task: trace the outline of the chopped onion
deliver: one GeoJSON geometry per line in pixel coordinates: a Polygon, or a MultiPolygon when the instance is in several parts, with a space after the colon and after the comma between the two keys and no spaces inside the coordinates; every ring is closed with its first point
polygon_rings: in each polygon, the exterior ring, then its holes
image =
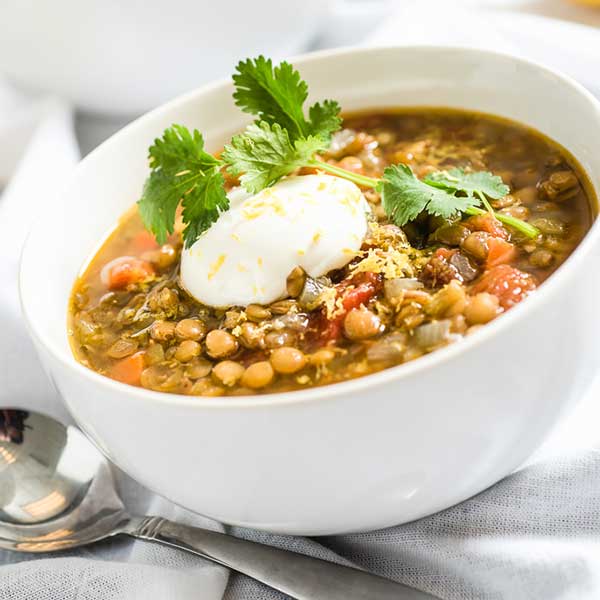
{"type": "Polygon", "coordinates": [[[382,338],[369,347],[367,351],[367,360],[375,362],[398,361],[402,356],[406,348],[407,335],[403,333],[392,333],[382,338]]]}
{"type": "Polygon", "coordinates": [[[403,292],[407,290],[414,290],[421,289],[425,286],[418,279],[414,278],[394,278],[385,281],[384,286],[384,291],[386,299],[393,299],[402,296],[403,292]]]}
{"type": "Polygon", "coordinates": [[[449,340],[450,330],[450,321],[446,319],[443,320],[435,321],[417,327],[414,332],[414,339],[416,344],[423,349],[433,348],[449,340]]]}
{"type": "Polygon", "coordinates": [[[311,277],[307,276],[301,293],[298,298],[298,302],[303,309],[309,310],[313,310],[320,304],[320,296],[327,287],[327,285],[318,280],[311,277]]]}

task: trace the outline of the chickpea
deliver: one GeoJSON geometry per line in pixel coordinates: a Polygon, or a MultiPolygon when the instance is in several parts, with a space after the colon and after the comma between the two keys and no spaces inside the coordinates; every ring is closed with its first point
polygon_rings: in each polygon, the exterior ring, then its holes
{"type": "Polygon", "coordinates": [[[234,354],[238,348],[238,343],[235,337],[224,330],[217,329],[209,332],[206,338],[206,348],[209,355],[214,358],[223,358],[234,354]]]}
{"type": "Polygon", "coordinates": [[[241,377],[241,385],[254,389],[262,388],[271,383],[274,377],[274,370],[269,361],[259,361],[249,366],[241,377]]]}
{"type": "Polygon", "coordinates": [[[204,323],[197,319],[186,318],[178,322],[175,327],[175,334],[179,339],[199,341],[203,339],[206,334],[206,327],[204,323]]]}
{"type": "Polygon", "coordinates": [[[174,358],[180,362],[184,362],[185,363],[190,362],[194,358],[200,355],[201,347],[199,343],[195,341],[191,340],[185,340],[180,343],[175,352],[174,358]]]}
{"type": "Polygon", "coordinates": [[[461,248],[476,259],[480,261],[485,261],[488,254],[488,246],[487,241],[489,236],[490,235],[484,232],[474,232],[469,235],[466,238],[461,244],[461,248]]]}
{"type": "Polygon", "coordinates": [[[298,349],[287,346],[286,346],[275,349],[271,354],[270,361],[276,372],[284,374],[289,374],[294,373],[302,369],[307,363],[307,359],[303,352],[298,349]]]}
{"type": "Polygon", "coordinates": [[[237,383],[244,373],[245,369],[240,363],[230,360],[226,360],[220,362],[213,367],[212,374],[219,382],[226,386],[231,387],[237,383]]]}
{"type": "Polygon", "coordinates": [[[168,321],[158,320],[151,324],[150,331],[150,336],[154,339],[160,341],[165,341],[174,337],[175,333],[175,323],[168,321]]]}
{"type": "Polygon", "coordinates": [[[344,330],[346,337],[352,340],[358,340],[372,337],[380,333],[382,326],[379,317],[372,312],[363,308],[349,310],[344,320],[344,330]]]}
{"type": "Polygon", "coordinates": [[[464,310],[464,315],[469,325],[476,325],[488,323],[497,316],[499,309],[499,302],[497,297],[491,294],[483,292],[476,295],[470,298],[464,310]]]}

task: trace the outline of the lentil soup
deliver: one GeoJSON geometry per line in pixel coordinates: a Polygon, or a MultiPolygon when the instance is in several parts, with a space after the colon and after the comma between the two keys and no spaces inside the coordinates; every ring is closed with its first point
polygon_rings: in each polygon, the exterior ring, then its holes
{"type": "MultiPolygon", "coordinates": [[[[385,166],[398,163],[409,165],[418,178],[457,167],[470,171],[488,171],[501,177],[511,192],[489,202],[497,215],[513,216],[534,226],[539,234],[532,238],[500,222],[491,212],[445,219],[423,213],[401,228],[392,223],[383,209],[379,191],[362,188],[372,214],[360,249],[345,266],[315,278],[298,266],[287,277],[287,294],[268,305],[210,307],[195,300],[180,283],[181,231],[177,226],[164,245],[159,245],[144,227],[136,209],[127,212],[75,284],[69,307],[69,332],[73,353],[82,364],[113,379],[158,391],[205,396],[252,394],[295,390],[352,379],[409,361],[467,337],[523,300],[565,261],[592,224],[596,203],[584,173],[567,151],[538,133],[516,123],[473,112],[430,108],[360,113],[348,116],[321,160],[367,177],[381,177],[385,166]]],[[[232,177],[226,181],[230,189],[239,183],[232,177]]]]}

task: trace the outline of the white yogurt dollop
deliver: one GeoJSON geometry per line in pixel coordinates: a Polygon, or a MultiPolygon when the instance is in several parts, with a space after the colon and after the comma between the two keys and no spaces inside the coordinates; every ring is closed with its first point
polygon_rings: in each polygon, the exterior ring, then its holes
{"type": "Polygon", "coordinates": [[[346,265],[357,253],[367,232],[369,206],[359,188],[347,180],[328,175],[320,174],[289,177],[251,197],[239,188],[229,193],[231,207],[190,248],[183,251],[181,261],[181,281],[184,288],[201,303],[214,307],[245,306],[252,303],[268,304],[286,295],[286,277],[297,266],[301,266],[310,276],[316,277],[346,265]]]}

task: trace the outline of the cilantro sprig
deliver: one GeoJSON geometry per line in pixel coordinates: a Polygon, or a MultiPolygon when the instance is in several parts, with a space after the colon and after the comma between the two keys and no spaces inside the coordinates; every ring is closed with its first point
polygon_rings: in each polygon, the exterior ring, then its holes
{"type": "Polygon", "coordinates": [[[202,135],[196,130],[192,133],[182,125],[174,125],[163,133],[162,138],[157,138],[149,150],[151,172],[144,186],[142,197],[138,202],[138,210],[146,228],[153,233],[159,244],[164,243],[168,235],[173,233],[177,209],[181,202],[183,208],[182,215],[185,226],[183,235],[186,246],[191,246],[196,240],[198,236],[217,220],[221,212],[228,210],[229,202],[224,187],[224,179],[221,172],[222,162],[204,150],[204,141],[202,135]]]}
{"type": "Polygon", "coordinates": [[[404,226],[423,212],[447,218],[461,214],[474,215],[491,212],[497,219],[530,237],[539,235],[537,228],[512,216],[494,212],[489,200],[504,197],[510,190],[499,177],[488,172],[471,172],[456,168],[430,174],[419,180],[407,164],[388,165],[380,179],[357,174],[320,160],[318,155],[328,149],[332,134],[341,128],[340,107],[336,101],[330,100],[314,103],[305,111],[304,105],[308,97],[308,85],[287,61],[274,66],[271,60],[261,57],[239,62],[233,77],[235,102],[243,111],[255,116],[256,120],[241,133],[233,137],[218,159],[205,151],[203,137],[197,130],[191,132],[182,125],[173,125],[148,149],[151,171],[138,204],[141,217],[145,225],[162,244],[173,231],[178,208],[182,206],[183,234],[187,248],[229,208],[223,172],[239,178],[242,186],[250,193],[256,193],[303,167],[315,168],[349,180],[363,187],[376,189],[381,195],[383,208],[390,219],[399,226],[404,226]]]}

